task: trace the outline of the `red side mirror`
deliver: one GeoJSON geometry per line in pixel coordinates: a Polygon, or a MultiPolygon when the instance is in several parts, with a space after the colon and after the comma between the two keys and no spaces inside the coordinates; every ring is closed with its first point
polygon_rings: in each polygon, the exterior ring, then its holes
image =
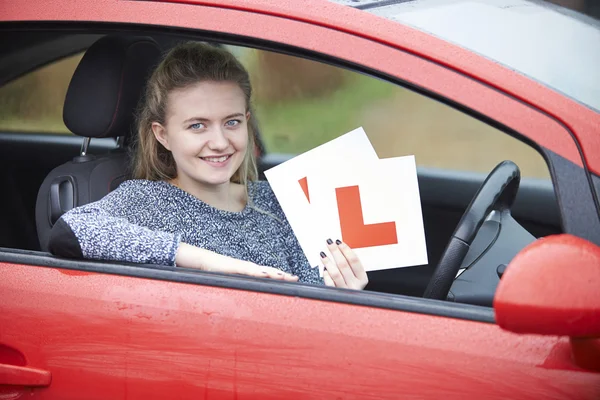
{"type": "Polygon", "coordinates": [[[570,336],[574,358],[581,367],[600,371],[600,247],[574,236],[564,234],[539,239],[520,252],[508,266],[499,284],[494,301],[494,308],[498,325],[507,330],[518,333],[526,333],[570,336]]]}

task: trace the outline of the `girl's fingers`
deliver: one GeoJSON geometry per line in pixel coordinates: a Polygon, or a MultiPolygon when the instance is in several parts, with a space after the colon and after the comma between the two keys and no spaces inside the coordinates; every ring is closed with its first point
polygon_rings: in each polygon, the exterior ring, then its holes
{"type": "MultiPolygon", "coordinates": [[[[346,287],[354,287],[357,282],[357,278],[354,273],[348,261],[340,249],[339,246],[342,242],[338,240],[334,243],[331,239],[328,239],[327,242],[329,250],[337,266],[337,269],[342,276],[346,284],[345,288],[346,287]]],[[[331,269],[329,273],[332,273],[331,269]]]]}
{"type": "Polygon", "coordinates": [[[323,276],[324,281],[326,286],[336,287],[334,286],[336,286],[328,271],[326,270],[325,269],[323,276]]]}
{"type": "MultiPolygon", "coordinates": [[[[267,278],[279,280],[291,281],[293,282],[298,281],[298,277],[275,268],[266,266],[261,266],[251,262],[234,258],[191,246],[183,243],[178,251],[178,257],[182,258],[193,251],[192,255],[203,260],[203,264],[200,269],[207,271],[232,274],[237,274],[263,278],[267,278]]],[[[181,260],[187,262],[187,259],[181,260]]]]}
{"type": "Polygon", "coordinates": [[[368,283],[368,277],[366,272],[362,264],[354,251],[345,243],[341,242],[338,246],[340,250],[348,262],[353,272],[355,277],[361,282],[368,283]]]}
{"type": "Polygon", "coordinates": [[[338,268],[334,260],[331,260],[323,251],[321,254],[322,262],[330,278],[333,282],[335,287],[343,287],[341,288],[347,287],[344,277],[338,268]]]}
{"type": "Polygon", "coordinates": [[[263,277],[280,280],[289,281],[293,282],[298,281],[298,277],[294,275],[287,273],[273,267],[269,267],[257,266],[259,269],[262,276],[263,277]]]}

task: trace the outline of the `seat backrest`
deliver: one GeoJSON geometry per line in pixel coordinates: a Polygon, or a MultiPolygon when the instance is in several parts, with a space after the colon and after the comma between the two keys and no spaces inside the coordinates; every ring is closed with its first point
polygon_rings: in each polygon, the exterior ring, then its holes
{"type": "Polygon", "coordinates": [[[64,124],[75,134],[84,138],[81,154],[75,156],[73,160],[57,167],[48,174],[39,190],[36,203],[36,226],[41,249],[46,251],[51,228],[61,215],[71,209],[100,199],[128,178],[128,159],[126,149],[120,148],[108,154],[98,155],[87,154],[87,146],[92,138],[117,138],[126,143],[135,131],[135,114],[138,103],[143,93],[147,79],[160,60],[161,50],[156,41],[146,37],[125,37],[110,35],[98,40],[87,50],[74,73],[66,95],[63,113],[64,124]]]}

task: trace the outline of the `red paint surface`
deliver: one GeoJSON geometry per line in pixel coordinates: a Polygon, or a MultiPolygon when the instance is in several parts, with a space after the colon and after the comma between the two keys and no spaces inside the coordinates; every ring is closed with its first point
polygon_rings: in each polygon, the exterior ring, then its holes
{"type": "Polygon", "coordinates": [[[598,372],[600,373],[600,338],[571,338],[570,340],[573,357],[574,360],[577,365],[587,370],[598,372]]]}
{"type": "Polygon", "coordinates": [[[513,332],[571,336],[578,337],[600,337],[600,247],[580,238],[570,235],[564,234],[541,238],[529,245],[513,258],[499,284],[494,301],[497,322],[502,327],[513,332]]]}
{"type": "Polygon", "coordinates": [[[389,222],[370,224],[364,224],[363,212],[360,194],[359,186],[350,186],[335,189],[341,231],[343,241],[352,248],[361,248],[397,244],[398,242],[395,222],[389,222]]]}
{"type": "Polygon", "coordinates": [[[40,387],[45,387],[51,384],[51,376],[50,372],[33,368],[14,365],[4,364],[0,363],[0,382],[2,385],[11,386],[40,387]]]}
{"type": "Polygon", "coordinates": [[[504,331],[495,325],[345,304],[170,282],[97,274],[85,277],[65,275],[52,268],[0,264],[0,342],[24,353],[29,367],[52,372],[52,384],[46,389],[33,389],[33,398],[46,399],[246,399],[387,399],[409,398],[430,399],[598,399],[600,395],[600,375],[583,371],[575,366],[564,352],[555,351],[556,346],[569,345],[566,338],[520,335],[504,331]]]}
{"type": "Polygon", "coordinates": [[[42,20],[124,22],[203,29],[209,31],[222,32],[279,42],[323,53],[395,76],[434,92],[490,117],[571,161],[578,165],[583,165],[576,144],[563,126],[571,127],[583,146],[593,171],[600,172],[600,137],[596,132],[600,122],[600,115],[544,87],[477,55],[402,25],[356,10],[330,3],[311,0],[301,2],[283,1],[245,1],[241,11],[239,2],[225,1],[222,8],[221,2],[202,2],[211,6],[111,0],[55,0],[51,2],[37,3],[12,0],[3,2],[0,20],[15,21],[23,20],[38,21],[42,20]],[[553,119],[531,108],[523,107],[522,102],[535,105],[558,120],[553,119]],[[519,100],[513,100],[502,93],[509,93],[519,100]],[[468,77],[478,78],[479,82],[468,77]],[[434,60],[437,64],[426,61],[434,60]]]}
{"type": "Polygon", "coordinates": [[[86,276],[92,274],[94,274],[93,273],[86,271],[82,271],[66,269],[61,269],[60,272],[67,275],[78,276],[86,276]]]}
{"type": "MultiPolygon", "coordinates": [[[[501,330],[498,326],[401,312],[273,295],[98,274],[76,276],[48,268],[0,264],[0,343],[25,354],[28,367],[51,371],[53,381],[48,389],[34,389],[27,398],[53,399],[198,398],[223,399],[389,398],[456,399],[600,399],[600,375],[580,370],[564,350],[569,344],[567,338],[519,335],[501,330]]],[[[577,146],[563,126],[571,128],[582,145],[592,171],[600,172],[600,115],[540,85],[479,56],[412,29],[362,12],[320,1],[203,1],[207,6],[112,0],[55,0],[48,2],[1,1],[0,21],[81,21],[120,22],[199,29],[264,39],[326,54],[393,76],[439,94],[490,117],[581,166],[577,146]],[[559,121],[525,106],[521,102],[539,107],[559,121]]]]}
{"type": "Polygon", "coordinates": [[[18,366],[26,366],[26,360],[23,354],[16,350],[7,346],[0,344],[0,364],[6,364],[18,366]]]}

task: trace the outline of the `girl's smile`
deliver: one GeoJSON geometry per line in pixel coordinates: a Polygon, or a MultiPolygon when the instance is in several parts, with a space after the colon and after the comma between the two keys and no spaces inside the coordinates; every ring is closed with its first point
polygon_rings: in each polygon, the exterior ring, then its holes
{"type": "Polygon", "coordinates": [[[233,155],[234,154],[227,154],[229,155],[218,156],[214,156],[198,157],[202,160],[214,167],[219,168],[227,166],[233,155]]]}

